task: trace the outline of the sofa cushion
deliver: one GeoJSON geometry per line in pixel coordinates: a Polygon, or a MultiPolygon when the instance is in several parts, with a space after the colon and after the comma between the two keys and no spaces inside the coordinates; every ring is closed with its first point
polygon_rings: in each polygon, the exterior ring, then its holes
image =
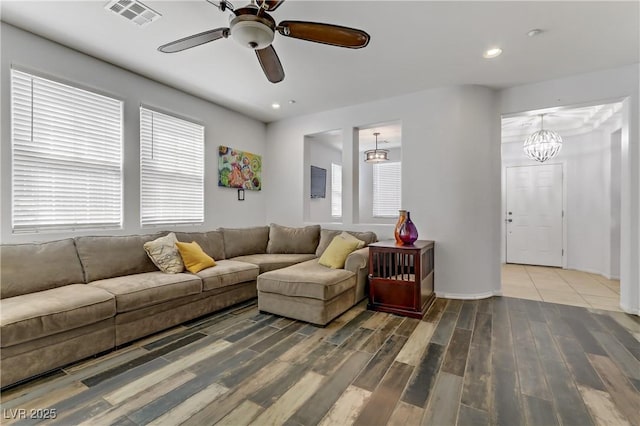
{"type": "Polygon", "coordinates": [[[356,277],[354,273],[343,269],[333,269],[320,265],[316,259],[285,268],[264,273],[258,277],[257,288],[259,292],[272,293],[293,297],[304,297],[322,300],[329,300],[356,286],[356,277]]]}
{"type": "Polygon", "coordinates": [[[269,233],[269,239],[267,247],[267,253],[272,254],[314,254],[319,243],[320,231],[320,225],[315,225],[299,228],[295,228],[282,226],[271,223],[269,233]]]}
{"type": "Polygon", "coordinates": [[[143,247],[149,257],[152,261],[162,272],[169,273],[179,273],[184,271],[185,267],[181,256],[176,246],[177,240],[175,234],[172,232],[164,236],[143,244],[143,247]]]}
{"type": "Polygon", "coordinates": [[[315,254],[255,254],[253,255],[241,256],[233,258],[233,260],[249,263],[256,265],[260,268],[260,273],[266,272],[287,267],[299,263],[310,260],[315,258],[315,254]]]}
{"type": "Polygon", "coordinates": [[[215,267],[205,269],[195,274],[202,279],[203,287],[203,291],[209,291],[220,288],[233,285],[256,280],[260,269],[256,265],[232,260],[223,260],[218,262],[215,267]]]}
{"type": "Polygon", "coordinates": [[[223,235],[224,242],[225,256],[227,259],[239,256],[262,253],[266,253],[269,236],[269,227],[265,226],[260,227],[238,228],[219,228],[223,235]]]}
{"type": "Polygon", "coordinates": [[[84,284],[73,284],[56,288],[4,299],[0,301],[0,338],[2,348],[7,347],[92,324],[115,316],[116,309],[114,296],[107,291],[84,284]]]}
{"type": "Polygon", "coordinates": [[[116,309],[118,313],[126,312],[161,303],[169,300],[202,292],[202,283],[199,277],[191,274],[182,273],[176,274],[167,274],[157,271],[94,281],[88,285],[103,289],[114,295],[116,300],[116,309]]]}
{"type": "Polygon", "coordinates": [[[377,235],[373,232],[358,232],[348,231],[334,230],[322,229],[320,233],[320,241],[316,250],[316,256],[320,258],[324,252],[335,236],[339,235],[344,231],[360,240],[365,241],[365,247],[377,241],[377,235]]]}
{"type": "Polygon", "coordinates": [[[7,298],[73,284],[84,283],[83,270],[72,238],[58,241],[36,244],[27,244],[5,245],[0,246],[0,298],[7,298]]]}
{"type": "Polygon", "coordinates": [[[155,271],[159,270],[148,257],[144,249],[144,243],[154,240],[163,234],[157,234],[122,236],[96,236],[76,237],[75,241],[78,253],[84,269],[85,283],[103,279],[155,271]]]}
{"type": "Polygon", "coordinates": [[[225,259],[225,250],[223,236],[222,232],[218,230],[205,232],[174,232],[179,242],[192,242],[194,241],[198,243],[205,253],[217,261],[220,260],[225,259]]]}
{"type": "Polygon", "coordinates": [[[194,274],[204,269],[211,267],[216,266],[215,260],[204,252],[197,242],[194,241],[190,243],[182,242],[177,242],[176,246],[187,270],[194,274]]]}

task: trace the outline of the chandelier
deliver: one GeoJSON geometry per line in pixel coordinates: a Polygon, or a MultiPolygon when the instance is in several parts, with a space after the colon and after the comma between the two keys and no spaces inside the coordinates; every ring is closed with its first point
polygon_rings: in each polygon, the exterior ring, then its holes
{"type": "Polygon", "coordinates": [[[560,151],[562,147],[562,139],[558,133],[543,128],[543,120],[544,114],[540,114],[542,129],[528,136],[524,143],[524,151],[528,158],[542,163],[556,156],[560,151]]]}
{"type": "Polygon", "coordinates": [[[379,132],[374,132],[375,140],[375,149],[365,151],[365,162],[370,163],[378,163],[388,161],[388,155],[389,151],[384,149],[378,149],[378,140],[379,132]]]}

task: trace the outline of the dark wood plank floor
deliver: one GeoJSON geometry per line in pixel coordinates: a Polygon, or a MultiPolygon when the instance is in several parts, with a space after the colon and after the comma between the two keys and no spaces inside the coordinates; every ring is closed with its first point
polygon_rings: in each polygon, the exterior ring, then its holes
{"type": "Polygon", "coordinates": [[[422,321],[366,310],[362,303],[323,328],[259,312],[253,301],[183,325],[99,357],[89,359],[2,392],[2,424],[173,425],[347,425],[488,425],[640,425],[640,319],[626,314],[502,297],[476,301],[437,300],[422,321]],[[22,418],[33,414],[50,419],[22,418]]]}

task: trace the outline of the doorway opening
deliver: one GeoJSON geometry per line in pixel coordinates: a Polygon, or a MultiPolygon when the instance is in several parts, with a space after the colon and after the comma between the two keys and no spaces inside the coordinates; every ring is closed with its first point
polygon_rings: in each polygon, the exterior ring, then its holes
{"type": "Polygon", "coordinates": [[[508,296],[610,310],[620,310],[620,285],[619,281],[620,261],[620,138],[622,122],[622,102],[596,105],[554,108],[526,112],[502,117],[502,198],[504,217],[502,245],[502,287],[504,296],[508,296]],[[528,135],[540,129],[539,114],[544,114],[545,129],[556,131],[563,139],[562,149],[557,156],[543,163],[531,160],[524,154],[523,143],[528,135]]]}

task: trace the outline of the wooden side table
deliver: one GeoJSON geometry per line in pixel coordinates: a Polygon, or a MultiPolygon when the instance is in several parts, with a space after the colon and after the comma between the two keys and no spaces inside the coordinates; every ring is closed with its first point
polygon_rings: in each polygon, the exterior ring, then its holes
{"type": "Polygon", "coordinates": [[[369,245],[369,309],[397,314],[421,319],[435,298],[434,289],[434,241],[417,240],[412,246],[399,245],[394,241],[383,241],[369,245]]]}

